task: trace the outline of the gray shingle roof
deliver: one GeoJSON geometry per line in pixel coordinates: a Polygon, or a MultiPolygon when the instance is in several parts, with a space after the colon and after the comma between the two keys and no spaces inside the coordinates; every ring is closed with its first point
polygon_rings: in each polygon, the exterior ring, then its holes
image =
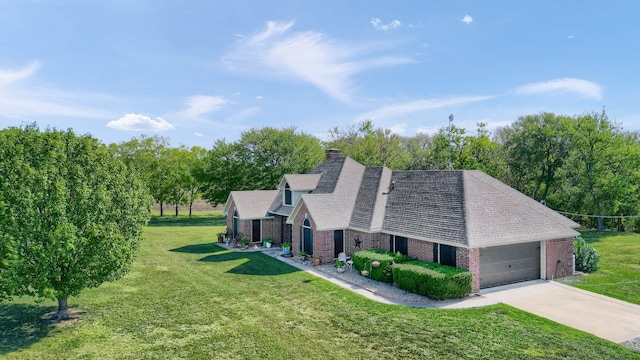
{"type": "Polygon", "coordinates": [[[395,171],[391,178],[395,185],[389,193],[382,230],[400,235],[430,240],[437,242],[446,242],[454,244],[466,245],[464,198],[462,175],[462,171],[395,171]]]}
{"type": "Polygon", "coordinates": [[[322,175],[315,189],[312,193],[317,194],[332,193],[334,190],[341,172],[343,165],[348,157],[342,157],[330,159],[311,171],[310,170],[310,174],[320,174],[322,175]]]}
{"type": "Polygon", "coordinates": [[[322,175],[320,174],[305,174],[297,175],[285,175],[284,178],[286,182],[289,186],[292,191],[310,191],[316,189],[319,181],[322,175]]]}
{"type": "Polygon", "coordinates": [[[309,194],[302,195],[301,199],[313,217],[317,230],[322,231],[327,230],[344,229],[348,228],[364,172],[366,167],[349,158],[337,158],[327,161],[330,166],[325,170],[316,190],[309,194]],[[320,189],[324,191],[333,187],[333,191],[329,193],[321,192],[316,192],[320,189]],[[336,172],[339,167],[340,171],[336,172]]]}
{"type": "Polygon", "coordinates": [[[349,228],[372,232],[382,232],[424,240],[468,247],[483,247],[571,237],[579,234],[573,229],[579,225],[497,180],[477,170],[452,171],[392,171],[385,167],[366,167],[347,157],[331,159],[310,172],[316,177],[285,176],[302,189],[316,182],[314,191],[303,195],[293,209],[282,206],[281,196],[278,191],[243,192],[232,192],[243,218],[264,217],[269,209],[274,213],[295,214],[304,202],[319,231],[349,228]]]}
{"type": "Polygon", "coordinates": [[[278,190],[258,190],[256,191],[232,191],[230,195],[230,199],[232,198],[236,205],[238,213],[238,218],[241,220],[256,219],[269,217],[268,212],[269,208],[280,193],[278,190]]]}
{"type": "Polygon", "coordinates": [[[387,193],[391,180],[391,171],[385,167],[367,167],[363,176],[356,200],[350,223],[351,228],[369,231],[380,231],[382,227],[387,199],[387,193]]]}
{"type": "Polygon", "coordinates": [[[466,221],[468,245],[472,247],[491,246],[515,243],[571,237],[579,235],[573,228],[579,225],[523,194],[480,171],[464,171],[466,221]]]}
{"type": "Polygon", "coordinates": [[[483,247],[570,237],[579,235],[573,228],[579,225],[499,181],[478,170],[466,170],[464,171],[430,171],[394,172],[392,178],[396,185],[389,195],[383,229],[392,233],[432,241],[472,247],[483,247]]]}

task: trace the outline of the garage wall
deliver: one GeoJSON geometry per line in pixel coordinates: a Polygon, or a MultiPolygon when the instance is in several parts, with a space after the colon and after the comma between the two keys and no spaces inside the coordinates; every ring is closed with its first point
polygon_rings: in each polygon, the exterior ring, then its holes
{"type": "Polygon", "coordinates": [[[483,248],[480,249],[480,287],[484,288],[528,280],[539,279],[541,275],[541,242],[532,242],[528,243],[524,243],[483,248]]]}
{"type": "Polygon", "coordinates": [[[564,239],[549,240],[546,244],[546,280],[554,280],[560,269],[564,269],[565,275],[571,275],[573,271],[573,238],[566,238],[564,239]]]}

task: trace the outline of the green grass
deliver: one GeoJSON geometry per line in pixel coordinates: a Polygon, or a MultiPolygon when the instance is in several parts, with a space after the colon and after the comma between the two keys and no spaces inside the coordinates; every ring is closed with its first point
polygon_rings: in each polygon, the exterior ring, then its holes
{"type": "Polygon", "coordinates": [[[259,253],[230,252],[212,243],[223,226],[186,226],[194,219],[168,220],[155,219],[145,230],[146,240],[130,274],[116,282],[83,291],[80,297],[70,298],[70,305],[86,312],[78,321],[64,326],[49,325],[40,320],[43,314],[54,310],[54,301],[38,303],[26,298],[0,305],[0,357],[11,359],[128,359],[210,359],[396,359],[400,358],[475,359],[521,359],[525,358],[574,359],[638,359],[640,355],[618,345],[504,305],[462,310],[416,309],[377,303],[259,253]]]}
{"type": "Polygon", "coordinates": [[[589,230],[581,230],[582,237],[600,253],[600,269],[593,273],[581,275],[565,281],[573,286],[640,305],[640,234],[609,231],[601,232],[589,230]]]}

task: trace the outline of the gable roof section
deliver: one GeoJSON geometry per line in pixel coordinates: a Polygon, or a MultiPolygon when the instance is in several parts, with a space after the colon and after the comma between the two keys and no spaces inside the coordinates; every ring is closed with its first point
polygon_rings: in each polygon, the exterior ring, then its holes
{"type": "Polygon", "coordinates": [[[292,223],[295,216],[304,203],[315,223],[316,230],[321,231],[344,229],[348,228],[362,179],[365,171],[365,167],[350,158],[336,158],[328,161],[324,164],[330,163],[323,173],[317,188],[312,193],[302,195],[300,200],[295,206],[287,223],[292,223]],[[323,192],[333,188],[331,193],[323,192]],[[317,192],[319,188],[321,192],[317,192]]]}
{"type": "Polygon", "coordinates": [[[286,174],[282,179],[278,188],[283,189],[285,188],[285,184],[288,183],[291,191],[310,191],[315,190],[317,186],[322,174],[286,174]]]}
{"type": "Polygon", "coordinates": [[[224,214],[227,215],[230,209],[231,198],[236,205],[238,213],[238,217],[240,220],[244,220],[268,218],[273,217],[268,214],[269,207],[274,203],[275,198],[279,196],[280,192],[277,190],[257,190],[253,191],[232,191],[230,194],[224,209],[224,214]]]}
{"type": "Polygon", "coordinates": [[[385,215],[383,223],[383,230],[393,234],[432,241],[449,243],[453,245],[467,245],[465,229],[465,219],[462,171],[394,171],[390,179],[395,183],[388,196],[385,215]]]}
{"type": "Polygon", "coordinates": [[[482,247],[534,241],[573,237],[580,234],[571,228],[578,228],[578,224],[484,173],[480,171],[473,171],[464,171],[465,214],[468,243],[470,247],[482,247]]]}

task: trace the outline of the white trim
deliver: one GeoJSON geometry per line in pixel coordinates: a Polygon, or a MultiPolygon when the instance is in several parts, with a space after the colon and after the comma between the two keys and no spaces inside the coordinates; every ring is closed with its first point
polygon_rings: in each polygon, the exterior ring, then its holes
{"type": "Polygon", "coordinates": [[[540,268],[541,266],[540,273],[540,278],[542,279],[546,279],[546,252],[547,240],[542,240],[544,241],[540,241],[540,268]]]}

